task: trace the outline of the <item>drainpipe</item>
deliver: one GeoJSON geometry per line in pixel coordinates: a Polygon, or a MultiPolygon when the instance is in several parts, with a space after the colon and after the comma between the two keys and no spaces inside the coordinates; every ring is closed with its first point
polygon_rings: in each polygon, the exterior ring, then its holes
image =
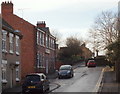
{"type": "Polygon", "coordinates": [[[1,68],[2,56],[2,18],[1,20],[2,16],[0,13],[0,94],[2,93],[2,73],[1,68]]]}

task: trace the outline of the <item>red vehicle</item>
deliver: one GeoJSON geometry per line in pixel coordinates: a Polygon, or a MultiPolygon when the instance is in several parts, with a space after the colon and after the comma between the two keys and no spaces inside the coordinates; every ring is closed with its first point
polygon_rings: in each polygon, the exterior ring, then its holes
{"type": "Polygon", "coordinates": [[[90,67],[96,67],[96,62],[94,60],[90,60],[87,62],[87,66],[90,67]]]}

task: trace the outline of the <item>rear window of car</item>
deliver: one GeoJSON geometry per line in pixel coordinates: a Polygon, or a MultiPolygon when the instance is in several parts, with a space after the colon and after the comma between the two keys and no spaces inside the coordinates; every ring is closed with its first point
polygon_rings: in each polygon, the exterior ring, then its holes
{"type": "Polygon", "coordinates": [[[93,60],[89,60],[88,63],[95,63],[95,61],[93,60]]]}
{"type": "Polygon", "coordinates": [[[26,77],[26,81],[31,81],[36,82],[40,81],[40,76],[36,75],[27,75],[26,77]]]}

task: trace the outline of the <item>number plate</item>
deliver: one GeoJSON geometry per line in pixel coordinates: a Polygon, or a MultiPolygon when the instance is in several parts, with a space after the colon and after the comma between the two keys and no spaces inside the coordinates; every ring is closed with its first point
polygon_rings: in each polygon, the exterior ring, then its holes
{"type": "Polygon", "coordinates": [[[35,86],[28,86],[28,88],[35,88],[35,86]]]}

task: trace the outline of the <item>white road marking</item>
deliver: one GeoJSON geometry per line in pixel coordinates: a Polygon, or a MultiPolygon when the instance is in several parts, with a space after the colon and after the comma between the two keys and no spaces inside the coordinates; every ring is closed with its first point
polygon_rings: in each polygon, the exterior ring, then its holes
{"type": "Polygon", "coordinates": [[[103,68],[98,81],[93,91],[94,92],[96,92],[97,93],[101,84],[102,79],[104,71],[105,71],[105,68],[103,68]]]}

